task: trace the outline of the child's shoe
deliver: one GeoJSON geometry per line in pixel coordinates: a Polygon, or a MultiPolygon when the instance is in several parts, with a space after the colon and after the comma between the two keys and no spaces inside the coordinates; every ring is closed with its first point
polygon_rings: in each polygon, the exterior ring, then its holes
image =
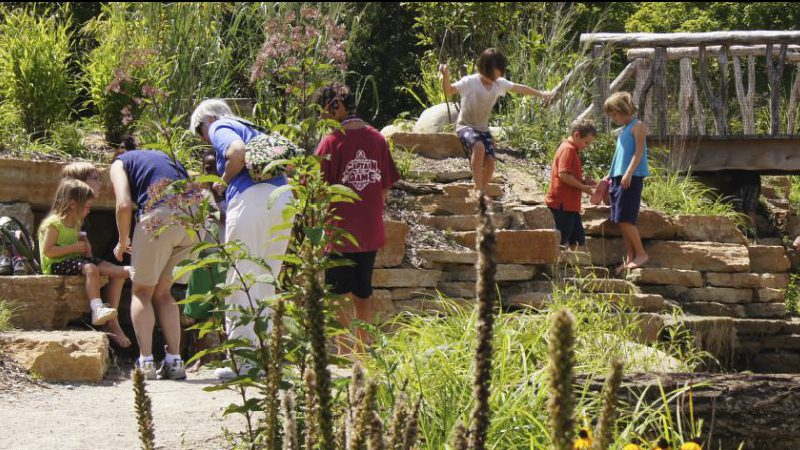
{"type": "Polygon", "coordinates": [[[101,326],[105,324],[109,321],[117,318],[117,310],[111,307],[107,304],[102,304],[94,309],[92,312],[92,325],[97,326],[101,326]]]}
{"type": "Polygon", "coordinates": [[[183,361],[180,359],[174,359],[171,363],[163,362],[161,367],[158,369],[157,374],[158,379],[183,380],[187,378],[186,372],[185,370],[183,361]]]}
{"type": "Polygon", "coordinates": [[[148,361],[141,363],[138,359],[136,362],[136,369],[141,370],[143,373],[146,380],[153,380],[157,379],[157,373],[154,362],[148,361]]]}
{"type": "Polygon", "coordinates": [[[28,275],[28,267],[26,259],[23,257],[15,257],[12,264],[13,268],[13,275],[17,276],[28,275]]]}
{"type": "Polygon", "coordinates": [[[14,271],[13,268],[12,258],[4,254],[0,254],[0,274],[5,276],[12,275],[14,271]]]}

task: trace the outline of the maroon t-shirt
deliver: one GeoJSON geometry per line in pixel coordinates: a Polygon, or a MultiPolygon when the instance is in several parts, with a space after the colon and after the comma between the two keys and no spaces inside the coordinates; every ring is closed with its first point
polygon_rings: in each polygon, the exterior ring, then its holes
{"type": "Polygon", "coordinates": [[[391,156],[387,142],[381,134],[372,127],[367,126],[361,129],[341,131],[337,130],[323,138],[316,150],[316,155],[325,156],[329,154],[329,158],[323,158],[321,165],[326,181],[331,184],[340,184],[350,187],[361,199],[353,203],[337,203],[332,205],[334,209],[333,214],[342,218],[335,225],[350,233],[360,245],[355,246],[347,240],[335,250],[346,253],[375,251],[383,247],[385,240],[385,232],[383,222],[383,211],[384,207],[383,190],[388,189],[401,178],[391,156]]]}

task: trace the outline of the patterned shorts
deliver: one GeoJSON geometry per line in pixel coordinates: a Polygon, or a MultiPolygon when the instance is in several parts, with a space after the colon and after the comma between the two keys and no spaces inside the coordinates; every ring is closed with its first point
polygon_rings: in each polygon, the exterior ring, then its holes
{"type": "Polygon", "coordinates": [[[104,259],[92,257],[79,257],[77,258],[72,258],[56,263],[52,264],[52,273],[55,275],[80,275],[85,265],[90,264],[98,265],[103,262],[104,259]]]}
{"type": "Polygon", "coordinates": [[[495,150],[493,142],[493,138],[489,131],[486,132],[478,131],[470,127],[461,128],[457,133],[468,157],[470,157],[472,150],[477,142],[483,142],[485,149],[485,154],[494,158],[495,158],[495,150]]]}

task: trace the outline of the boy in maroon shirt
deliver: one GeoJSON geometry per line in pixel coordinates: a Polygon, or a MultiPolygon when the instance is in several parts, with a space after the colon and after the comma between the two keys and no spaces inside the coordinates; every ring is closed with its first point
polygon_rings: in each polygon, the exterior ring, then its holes
{"type": "Polygon", "coordinates": [[[550,188],[546,197],[545,202],[552,212],[556,227],[561,232],[561,245],[568,246],[572,249],[585,245],[585,234],[580,214],[582,193],[592,194],[593,187],[584,183],[581,161],[578,152],[588,147],[594,140],[597,134],[596,126],[590,120],[578,120],[571,125],[570,137],[564,140],[557,150],[552,167],[550,188]]]}
{"type": "MultiPolygon", "coordinates": [[[[356,319],[369,323],[374,319],[375,309],[370,300],[372,293],[372,274],[377,252],[386,243],[383,216],[384,204],[389,188],[401,178],[390,153],[388,144],[381,134],[355,115],[355,98],[347,86],[337,83],[320,89],[317,94],[317,102],[322,108],[322,117],[339,121],[342,127],[323,138],[316,150],[315,154],[323,157],[321,167],[327,182],[331,184],[340,184],[350,187],[361,199],[353,203],[338,203],[333,206],[333,214],[341,218],[334,224],[353,236],[358,244],[347,241],[334,249],[334,257],[350,260],[352,265],[329,269],[326,273],[326,283],[332,285],[334,293],[346,296],[354,305],[356,319]]],[[[348,328],[353,317],[350,305],[343,305],[339,311],[339,321],[348,328]]],[[[355,334],[362,343],[368,340],[365,330],[358,328],[355,334]]],[[[347,353],[344,343],[339,340],[339,354],[347,353]]]]}

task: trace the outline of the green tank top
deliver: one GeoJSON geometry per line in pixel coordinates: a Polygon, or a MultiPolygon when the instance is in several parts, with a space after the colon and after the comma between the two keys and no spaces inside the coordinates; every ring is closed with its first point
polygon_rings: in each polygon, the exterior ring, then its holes
{"type": "Polygon", "coordinates": [[[53,215],[49,215],[41,224],[39,230],[40,256],[43,274],[52,274],[52,265],[71,258],[81,257],[81,253],[73,253],[57,258],[48,258],[44,253],[44,238],[45,230],[51,226],[55,227],[58,233],[58,237],[56,243],[58,247],[72,245],[78,242],[80,232],[79,228],[73,228],[66,225],[60,217],[53,215]]]}

